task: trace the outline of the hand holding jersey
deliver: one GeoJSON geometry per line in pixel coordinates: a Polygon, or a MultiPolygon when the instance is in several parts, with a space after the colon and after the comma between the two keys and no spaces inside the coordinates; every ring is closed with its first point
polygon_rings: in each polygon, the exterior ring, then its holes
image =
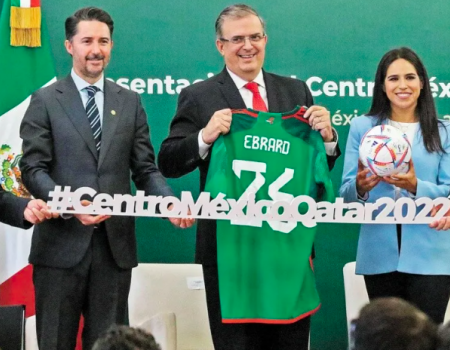
{"type": "Polygon", "coordinates": [[[324,142],[332,142],[334,138],[333,132],[331,126],[330,113],[326,108],[321,106],[313,105],[307,110],[304,116],[305,119],[309,119],[309,125],[315,130],[319,131],[321,135],[324,142]]]}
{"type": "Polygon", "coordinates": [[[230,108],[219,110],[215,112],[206,126],[202,131],[202,136],[203,142],[209,145],[211,144],[222,134],[224,135],[228,133],[230,129],[232,113],[230,108]]]}
{"type": "MultiPolygon", "coordinates": [[[[214,113],[206,127],[202,131],[202,138],[205,143],[209,145],[213,143],[220,135],[224,135],[229,132],[232,118],[232,113],[230,108],[219,110],[214,113]]],[[[306,112],[304,116],[305,119],[309,119],[309,125],[315,130],[319,131],[324,142],[333,142],[334,137],[331,125],[330,112],[325,107],[313,105],[306,112]]]]}

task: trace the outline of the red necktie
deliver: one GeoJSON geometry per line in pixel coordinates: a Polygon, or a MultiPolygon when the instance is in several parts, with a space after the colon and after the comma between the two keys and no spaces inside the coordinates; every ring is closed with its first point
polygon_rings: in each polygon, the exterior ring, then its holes
{"type": "Polygon", "coordinates": [[[252,103],[253,109],[264,112],[268,111],[267,107],[263,99],[260,94],[258,87],[258,84],[255,82],[248,82],[244,87],[251,91],[253,95],[253,99],[252,103]]]}

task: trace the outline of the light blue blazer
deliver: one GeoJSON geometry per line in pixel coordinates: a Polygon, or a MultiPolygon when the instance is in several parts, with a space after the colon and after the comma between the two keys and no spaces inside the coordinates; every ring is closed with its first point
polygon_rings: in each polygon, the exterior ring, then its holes
{"type": "MultiPolygon", "coordinates": [[[[402,224],[401,251],[399,255],[396,228],[396,224],[361,224],[356,263],[356,273],[369,275],[396,271],[408,273],[432,275],[450,275],[450,231],[437,231],[424,224],[402,224]]],[[[450,190],[450,123],[444,121],[445,127],[439,127],[442,144],[447,154],[433,153],[428,153],[424,146],[420,126],[415,136],[412,145],[412,157],[418,182],[416,198],[425,197],[433,198],[449,196],[450,190]]],[[[359,153],[359,146],[361,139],[370,128],[376,125],[376,118],[368,116],[361,116],[352,120],[346,147],[342,183],[340,190],[340,196],[344,198],[344,202],[364,202],[358,199],[356,188],[356,177],[359,153]]],[[[396,198],[394,186],[381,181],[369,194],[368,202],[372,203],[382,197],[396,198]]],[[[410,196],[407,191],[402,190],[400,196],[405,197],[410,196]]]]}

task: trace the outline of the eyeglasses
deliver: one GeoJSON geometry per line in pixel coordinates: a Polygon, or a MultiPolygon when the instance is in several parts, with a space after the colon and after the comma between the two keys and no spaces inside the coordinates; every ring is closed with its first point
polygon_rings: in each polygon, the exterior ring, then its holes
{"type": "Polygon", "coordinates": [[[230,39],[220,38],[219,39],[220,41],[225,42],[229,42],[233,44],[244,44],[246,39],[248,39],[251,43],[255,43],[259,42],[267,36],[265,34],[261,34],[257,33],[259,34],[254,34],[247,36],[235,36],[230,39]]]}

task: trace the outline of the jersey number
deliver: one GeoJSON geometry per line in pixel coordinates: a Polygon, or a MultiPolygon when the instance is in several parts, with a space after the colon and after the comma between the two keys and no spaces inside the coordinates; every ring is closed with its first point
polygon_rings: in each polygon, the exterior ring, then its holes
{"type": "MultiPolygon", "coordinates": [[[[240,200],[246,200],[251,192],[255,194],[265,183],[265,178],[263,174],[266,172],[267,165],[265,163],[261,162],[238,160],[233,160],[232,167],[233,171],[238,178],[241,178],[242,171],[255,172],[255,178],[248,186],[239,199],[240,200]]],[[[294,170],[289,168],[285,168],[283,173],[274,181],[268,186],[268,196],[274,201],[280,200],[290,202],[295,198],[292,194],[281,192],[280,189],[294,178],[294,170]]],[[[297,222],[293,221],[281,222],[283,221],[268,221],[268,223],[273,230],[285,233],[289,233],[297,226],[297,222]]],[[[231,223],[241,225],[260,227],[262,226],[262,219],[239,219],[237,220],[232,220],[231,223]]]]}

